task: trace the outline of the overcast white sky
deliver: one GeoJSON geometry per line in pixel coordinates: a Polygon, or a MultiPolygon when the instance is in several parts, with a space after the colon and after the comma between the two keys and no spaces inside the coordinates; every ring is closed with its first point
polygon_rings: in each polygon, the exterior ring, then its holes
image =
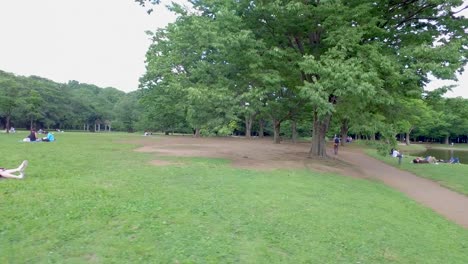
{"type": "MultiPolygon", "coordinates": [[[[111,86],[124,91],[136,90],[138,86],[138,78],[144,74],[145,70],[144,66],[145,54],[150,43],[145,31],[163,27],[176,18],[162,6],[158,7],[151,15],[147,15],[145,10],[132,0],[0,0],[0,69],[18,75],[36,75],[60,82],[66,82],[70,80],[93,84],[103,87],[111,86]]],[[[449,96],[462,96],[468,99],[468,73],[465,72],[459,79],[458,87],[449,96]]],[[[443,82],[435,82],[430,86],[434,88],[443,85],[443,82]]]]}
{"type": "Polygon", "coordinates": [[[145,72],[144,63],[145,57],[150,41],[144,31],[163,27],[176,18],[162,6],[151,15],[147,15],[146,10],[132,0],[0,0],[0,69],[9,72],[19,75],[36,75],[60,82],[66,82],[70,80],[93,84],[103,87],[111,86],[124,91],[136,90],[138,86],[138,78],[145,72]]]}

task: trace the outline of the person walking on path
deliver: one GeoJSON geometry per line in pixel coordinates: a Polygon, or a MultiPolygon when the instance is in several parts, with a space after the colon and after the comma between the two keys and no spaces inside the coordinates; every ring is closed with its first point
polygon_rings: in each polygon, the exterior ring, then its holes
{"type": "Polygon", "coordinates": [[[333,151],[334,149],[334,154],[337,155],[338,153],[338,149],[340,141],[339,137],[337,136],[335,136],[334,141],[334,146],[333,151]]]}
{"type": "Polygon", "coordinates": [[[6,178],[19,179],[23,179],[25,176],[25,170],[28,165],[28,161],[26,160],[24,160],[17,169],[10,169],[0,168],[0,178],[6,178]],[[18,174],[20,175],[15,175],[18,174]]]}

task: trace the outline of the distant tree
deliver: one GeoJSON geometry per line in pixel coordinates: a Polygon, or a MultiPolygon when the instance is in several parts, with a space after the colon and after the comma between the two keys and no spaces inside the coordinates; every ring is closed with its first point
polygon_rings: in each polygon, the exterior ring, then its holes
{"type": "Polygon", "coordinates": [[[13,113],[19,106],[19,101],[20,85],[15,80],[8,78],[4,76],[0,80],[0,115],[5,118],[5,129],[8,134],[11,126],[11,117],[13,113]]]}

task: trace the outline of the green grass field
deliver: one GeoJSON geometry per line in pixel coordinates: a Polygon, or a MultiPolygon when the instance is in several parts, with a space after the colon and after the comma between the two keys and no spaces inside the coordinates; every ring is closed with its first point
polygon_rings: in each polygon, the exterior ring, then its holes
{"type": "Polygon", "coordinates": [[[279,170],[271,172],[260,172],[232,168],[226,160],[199,158],[167,158],[183,164],[160,167],[149,164],[155,154],[133,152],[136,145],[118,142],[143,138],[139,135],[62,133],[55,136],[59,141],[52,143],[20,143],[21,134],[12,135],[0,134],[3,155],[1,167],[15,167],[24,159],[30,160],[26,180],[0,180],[0,263],[466,263],[468,259],[468,231],[448,221],[397,192],[379,183],[328,174],[323,174],[302,170],[279,170]]]}
{"type": "Polygon", "coordinates": [[[412,161],[415,157],[405,155],[401,165],[398,165],[397,159],[388,155],[384,157],[376,153],[376,150],[368,150],[367,153],[371,156],[401,169],[409,171],[421,177],[427,178],[435,181],[446,187],[461,193],[468,195],[468,165],[462,164],[446,164],[442,163],[436,164],[413,164],[412,161]]]}

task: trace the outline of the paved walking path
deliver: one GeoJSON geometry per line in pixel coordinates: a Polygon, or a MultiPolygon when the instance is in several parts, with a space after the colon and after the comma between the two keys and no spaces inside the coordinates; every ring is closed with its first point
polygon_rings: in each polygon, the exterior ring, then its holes
{"type": "Polygon", "coordinates": [[[351,151],[341,150],[337,158],[356,166],[359,171],[366,177],[380,180],[386,184],[404,193],[418,202],[430,208],[449,219],[462,226],[468,229],[468,196],[463,195],[441,186],[435,182],[415,175],[406,171],[400,170],[359,152],[351,151]]]}

